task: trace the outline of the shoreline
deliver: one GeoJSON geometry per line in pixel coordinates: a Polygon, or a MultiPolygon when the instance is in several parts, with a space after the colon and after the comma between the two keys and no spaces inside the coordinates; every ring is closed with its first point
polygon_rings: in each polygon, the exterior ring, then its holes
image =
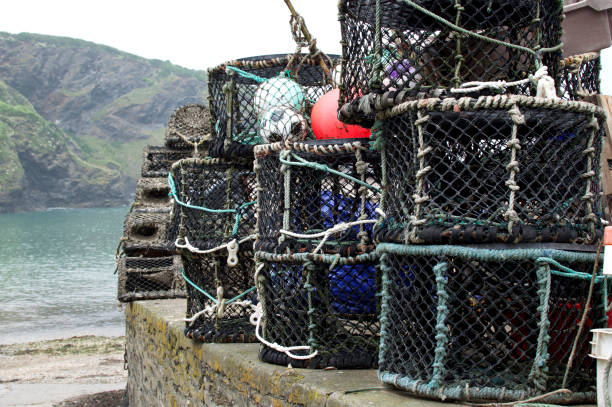
{"type": "Polygon", "coordinates": [[[53,338],[24,342],[4,343],[0,344],[0,356],[8,356],[37,355],[42,354],[58,356],[62,355],[93,354],[108,354],[123,351],[125,340],[125,336],[104,336],[100,335],[86,334],[60,338],[53,338]]]}
{"type": "MultiPolygon", "coordinates": [[[[0,345],[0,406],[56,406],[73,399],[85,400],[101,398],[106,400],[120,398],[127,382],[127,372],[124,368],[124,354],[125,336],[107,336],[84,335],[63,338],[0,345]]],[[[108,404],[84,404],[80,402],[74,405],[103,406],[108,404]]]]}

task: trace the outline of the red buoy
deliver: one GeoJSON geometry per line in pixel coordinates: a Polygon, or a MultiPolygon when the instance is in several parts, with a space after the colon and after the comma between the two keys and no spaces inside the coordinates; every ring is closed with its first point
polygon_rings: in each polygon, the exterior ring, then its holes
{"type": "Polygon", "coordinates": [[[348,125],[341,122],[337,118],[339,91],[338,89],[333,89],[322,96],[317,100],[312,109],[311,116],[311,123],[313,132],[317,140],[356,138],[369,138],[371,133],[370,130],[356,125],[348,125]]]}

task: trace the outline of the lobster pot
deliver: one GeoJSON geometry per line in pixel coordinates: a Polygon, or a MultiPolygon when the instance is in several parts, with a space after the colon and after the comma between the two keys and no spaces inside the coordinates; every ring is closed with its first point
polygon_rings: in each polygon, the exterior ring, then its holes
{"type": "Polygon", "coordinates": [[[254,282],[254,267],[253,252],[241,251],[238,255],[238,264],[233,267],[228,266],[226,252],[220,252],[202,255],[193,255],[184,251],[183,258],[187,295],[187,319],[185,333],[188,337],[201,342],[255,342],[254,327],[249,321],[250,316],[254,311],[257,301],[257,295],[254,282]],[[220,306],[219,302],[223,301],[224,305],[220,306]]]}
{"type": "Polygon", "coordinates": [[[134,254],[134,252],[148,252],[147,257],[154,251],[167,251],[171,243],[169,231],[170,233],[171,207],[134,207],[126,217],[124,223],[123,249],[128,253],[134,254]]]}
{"type": "Polygon", "coordinates": [[[175,243],[177,248],[183,248],[198,252],[217,248],[234,240],[244,249],[251,250],[255,231],[255,175],[252,169],[252,161],[248,160],[205,159],[187,158],[179,161],[172,166],[169,181],[174,199],[174,207],[172,212],[171,241],[175,243]]]}
{"type": "Polygon", "coordinates": [[[162,177],[166,178],[173,163],[184,158],[191,157],[193,152],[191,150],[179,149],[175,149],[162,146],[146,146],[143,150],[143,154],[141,172],[141,176],[147,178],[157,178],[162,177]]]}
{"type": "Polygon", "coordinates": [[[567,100],[580,100],[589,95],[600,93],[600,79],[601,61],[599,53],[589,53],[566,58],[561,61],[561,74],[559,78],[559,96],[567,100]]]}
{"type": "Polygon", "coordinates": [[[430,99],[419,102],[408,102],[389,112],[380,123],[379,135],[383,145],[383,165],[385,192],[383,209],[387,216],[377,238],[383,241],[409,244],[414,243],[491,243],[548,242],[590,244],[598,239],[602,231],[600,196],[601,190],[599,172],[603,130],[600,124],[605,115],[600,108],[588,103],[525,97],[498,96],[475,99],[430,99]]]}
{"type": "Polygon", "coordinates": [[[206,106],[197,104],[188,104],[178,108],[170,117],[167,124],[165,139],[166,146],[178,149],[196,149],[205,155],[208,150],[208,143],[210,139],[210,114],[206,106]]]}
{"type": "Polygon", "coordinates": [[[171,199],[169,195],[170,189],[168,183],[167,177],[161,178],[141,178],[137,181],[135,201],[135,206],[162,207],[167,206],[171,206],[171,199]]]}
{"type": "Polygon", "coordinates": [[[328,142],[278,143],[257,146],[255,150],[255,168],[258,183],[257,232],[256,250],[281,253],[289,251],[294,253],[319,251],[344,255],[352,255],[373,250],[373,223],[377,216],[375,210],[379,205],[380,183],[380,153],[369,150],[368,141],[345,140],[341,145],[337,140],[328,142]],[[366,221],[337,231],[325,237],[323,233],[339,225],[357,221],[366,221]]]}
{"type": "MultiPolygon", "coordinates": [[[[381,103],[393,104],[423,96],[429,97],[449,94],[450,89],[458,87],[463,83],[474,81],[515,81],[525,79],[536,71],[536,50],[553,78],[558,75],[558,65],[561,58],[561,22],[563,13],[561,0],[483,0],[463,1],[413,0],[414,6],[400,0],[340,0],[339,7],[343,47],[342,76],[339,119],[348,123],[366,123],[373,117],[364,114],[364,103],[375,109],[379,108],[372,99],[367,103],[359,100],[362,96],[386,94],[381,103]],[[493,43],[483,38],[501,41],[507,44],[493,43]],[[545,52],[552,47],[555,51],[545,52]]],[[[535,88],[526,84],[508,90],[514,94],[535,94],[535,88]]]]}
{"type": "Polygon", "coordinates": [[[304,254],[288,255],[278,255],[262,252],[256,252],[257,269],[256,276],[259,297],[263,311],[258,334],[264,343],[261,348],[260,359],[266,362],[286,366],[314,368],[334,367],[339,369],[372,368],[377,366],[379,334],[377,287],[379,283],[373,255],[369,254],[352,257],[304,254]],[[283,349],[268,347],[274,343],[283,349]]]}
{"type": "Polygon", "coordinates": [[[466,402],[487,401],[499,402],[521,400],[563,388],[571,390],[571,394],[559,392],[537,401],[541,403],[595,402],[595,364],[589,356],[591,335],[590,329],[606,326],[605,306],[607,297],[606,284],[599,268],[596,272],[589,309],[582,330],[580,326],[589,295],[591,279],[595,269],[596,254],[546,249],[478,249],[448,245],[422,246],[416,245],[380,244],[376,249],[380,256],[382,275],[381,330],[379,377],[382,381],[422,397],[466,402]],[[574,355],[571,368],[567,367],[573,349],[574,355]]]}
{"type": "Polygon", "coordinates": [[[180,256],[142,257],[121,257],[117,260],[118,282],[118,300],[122,302],[127,302],[135,300],[149,300],[154,299],[177,298],[185,297],[185,285],[181,273],[181,269],[182,265],[180,256]]]}
{"type": "Polygon", "coordinates": [[[308,117],[312,106],[316,100],[332,87],[327,82],[318,59],[307,55],[269,55],[245,58],[228,62],[208,70],[208,80],[209,100],[212,128],[211,157],[253,157],[253,146],[263,142],[259,129],[259,121],[278,106],[290,107],[303,117],[308,117]],[[290,71],[288,79],[286,71],[290,71]]]}

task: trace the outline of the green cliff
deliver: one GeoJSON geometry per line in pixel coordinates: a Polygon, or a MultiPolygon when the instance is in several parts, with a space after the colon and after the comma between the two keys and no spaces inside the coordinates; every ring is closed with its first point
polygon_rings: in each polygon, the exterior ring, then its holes
{"type": "Polygon", "coordinates": [[[75,39],[28,34],[14,35],[0,32],[0,213],[60,206],[104,206],[124,204],[130,201],[139,172],[142,147],[147,144],[162,144],[167,119],[177,107],[189,103],[203,103],[206,99],[206,77],[204,72],[185,69],[163,61],[144,59],[109,47],[75,39]]]}

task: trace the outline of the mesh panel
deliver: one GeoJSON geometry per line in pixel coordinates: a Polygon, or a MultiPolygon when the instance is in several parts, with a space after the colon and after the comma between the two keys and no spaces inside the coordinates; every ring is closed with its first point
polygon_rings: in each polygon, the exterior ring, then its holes
{"type": "MultiPolygon", "coordinates": [[[[203,342],[256,342],[253,325],[249,323],[249,318],[253,311],[252,305],[257,305],[257,295],[255,289],[232,303],[226,304],[222,315],[218,315],[213,301],[187,281],[187,317],[190,318],[204,310],[194,322],[187,322],[185,332],[188,337],[203,342]]],[[[250,289],[254,286],[254,262],[252,252],[240,252],[238,265],[234,267],[228,267],[226,256],[214,254],[194,256],[187,254],[183,255],[184,270],[187,278],[196,286],[217,299],[218,287],[223,287],[223,298],[227,301],[250,289]]]]}
{"type": "MultiPolygon", "coordinates": [[[[292,252],[311,252],[322,242],[322,237],[310,238],[298,238],[280,234],[282,229],[301,234],[312,234],[322,232],[339,224],[362,220],[376,219],[375,210],[378,206],[379,193],[364,186],[353,179],[358,180],[380,189],[380,153],[367,150],[363,142],[339,144],[311,142],[305,143],[266,145],[257,147],[255,166],[260,190],[258,196],[258,235],[256,245],[257,250],[281,253],[288,249],[292,252]],[[352,180],[333,173],[328,170],[334,170],[353,178],[352,180]],[[281,164],[281,159],[296,163],[297,165],[281,164]],[[289,181],[289,189],[285,191],[285,183],[289,181]],[[310,164],[304,167],[304,161],[310,164]]],[[[323,252],[349,255],[370,250],[373,246],[372,224],[356,225],[331,236],[322,247],[323,252]]]]}
{"type": "MultiPolygon", "coordinates": [[[[595,255],[533,249],[529,250],[498,250],[468,249],[451,246],[426,246],[412,250],[405,246],[381,244],[382,261],[384,287],[381,320],[385,321],[381,349],[380,371],[383,380],[420,395],[437,398],[444,397],[463,400],[493,399],[501,401],[521,399],[561,388],[562,381],[586,302],[595,255]],[[553,257],[564,266],[586,274],[584,279],[552,274],[547,309],[547,326],[541,322],[540,294],[544,295],[548,269],[559,269],[540,259],[553,257]],[[541,360],[538,354],[539,343],[547,353],[541,360]],[[534,366],[540,366],[542,374],[533,376],[534,366]],[[435,362],[436,354],[442,355],[439,366],[435,362]],[[543,267],[544,273],[538,276],[537,267],[543,267]],[[442,306],[441,302],[445,294],[448,298],[442,306]],[[444,322],[437,326],[440,317],[444,322]]],[[[579,340],[567,388],[573,391],[573,402],[594,401],[595,363],[589,356],[590,329],[605,326],[603,283],[598,279],[585,328],[579,340]]]]}
{"type": "Polygon", "coordinates": [[[298,56],[301,62],[292,66],[290,79],[278,75],[285,71],[292,60],[292,55],[271,55],[246,58],[225,63],[208,71],[209,99],[212,121],[212,138],[211,155],[215,157],[253,157],[253,145],[262,143],[259,126],[260,121],[266,117],[268,129],[273,108],[280,106],[295,111],[300,117],[293,115],[285,121],[291,122],[290,127],[295,127],[293,133],[298,133],[300,137],[306,137],[304,121],[307,121],[312,104],[330,88],[316,59],[303,55],[298,56]],[[244,74],[233,71],[226,71],[226,66],[240,69],[244,74]],[[227,137],[229,119],[231,116],[231,137],[227,137]],[[257,82],[256,77],[263,79],[274,78],[262,83],[257,82]],[[229,107],[227,101],[232,94],[229,107]]]}
{"type": "MultiPolygon", "coordinates": [[[[466,34],[459,34],[447,26],[400,0],[381,0],[379,11],[372,0],[341,0],[339,7],[343,44],[343,59],[340,104],[355,102],[354,112],[359,112],[358,99],[370,93],[401,92],[400,99],[407,100],[421,95],[438,96],[451,88],[470,81],[514,81],[524,79],[536,71],[534,55],[527,51],[494,44],[466,34]],[[376,55],[376,12],[380,11],[381,23],[380,38],[381,54],[376,55]],[[378,76],[377,71],[381,76],[375,83],[370,80],[378,76]]],[[[498,0],[452,1],[414,0],[418,5],[463,28],[477,34],[534,50],[559,45],[561,33],[562,0],[498,0]]],[[[549,73],[554,79],[558,74],[558,62],[561,57],[561,51],[542,53],[543,62],[549,69],[549,73]]],[[[367,122],[370,117],[343,111],[340,119],[346,122],[367,122]]],[[[534,94],[535,90],[526,85],[510,91],[519,94],[534,94]]]]}
{"type": "Polygon", "coordinates": [[[146,146],[143,151],[143,157],[141,171],[142,177],[167,177],[172,164],[178,160],[192,156],[192,150],[183,150],[157,146],[146,146]]]}
{"type": "Polygon", "coordinates": [[[164,250],[168,249],[170,242],[169,230],[170,224],[170,207],[134,207],[126,217],[124,223],[124,237],[127,241],[123,246],[129,250],[142,249],[164,250]]]}
{"type": "Polygon", "coordinates": [[[562,67],[561,74],[559,79],[560,97],[567,100],[580,100],[587,94],[596,94],[600,93],[600,78],[601,62],[599,54],[586,54],[568,58],[562,60],[562,67]]]}
{"type": "Polygon", "coordinates": [[[193,104],[189,104],[180,107],[171,115],[168,121],[165,137],[166,141],[166,146],[179,149],[193,149],[196,144],[199,150],[205,155],[208,148],[207,142],[210,138],[210,114],[207,107],[203,105],[193,104]]]}
{"type": "MultiPolygon", "coordinates": [[[[285,346],[310,346],[311,351],[317,350],[317,355],[308,360],[296,360],[282,353],[263,346],[259,356],[265,362],[296,367],[321,368],[332,366],[340,369],[349,368],[373,368],[377,365],[378,345],[378,298],[376,294],[378,283],[377,273],[373,261],[355,261],[345,262],[346,258],[341,259],[330,271],[330,262],[321,262],[285,256],[277,257],[277,262],[271,254],[259,252],[255,255],[263,266],[258,275],[258,289],[264,312],[262,335],[267,341],[285,346]]],[[[309,351],[293,351],[298,355],[308,355],[309,351]]]]}
{"type": "Polygon", "coordinates": [[[166,206],[171,206],[171,199],[169,195],[170,190],[167,178],[141,178],[137,181],[136,190],[136,194],[134,202],[134,206],[147,206],[151,207],[166,206]]]}
{"type": "Polygon", "coordinates": [[[126,302],[134,300],[140,300],[170,298],[185,297],[185,288],[182,276],[180,275],[181,261],[179,256],[165,256],[163,257],[121,257],[117,260],[118,280],[118,297],[119,301],[126,302]]]}
{"type": "Polygon", "coordinates": [[[454,111],[439,111],[437,107],[428,111],[411,111],[385,120],[383,133],[384,145],[384,163],[387,169],[385,211],[389,220],[378,235],[381,241],[440,243],[531,242],[588,243],[596,241],[602,230],[599,197],[601,191],[598,173],[603,131],[589,113],[577,113],[574,108],[590,107],[586,104],[563,104],[564,110],[521,106],[520,110],[492,109],[473,110],[452,102],[448,104],[454,111]],[[512,135],[517,111],[526,121],[516,127],[516,145],[512,135]],[[420,159],[418,151],[425,151],[420,159]],[[419,127],[422,131],[422,141],[419,135],[419,127]]]}
{"type": "MultiPolygon", "coordinates": [[[[185,204],[222,212],[212,212],[186,206],[175,202],[172,218],[172,243],[178,237],[182,244],[186,243],[185,238],[195,247],[201,250],[214,248],[235,238],[239,241],[255,233],[255,178],[250,161],[232,161],[220,159],[190,159],[181,160],[172,167],[172,175],[176,189],[177,198],[185,204]]],[[[240,246],[246,249],[253,246],[249,241],[240,246]]]]}

